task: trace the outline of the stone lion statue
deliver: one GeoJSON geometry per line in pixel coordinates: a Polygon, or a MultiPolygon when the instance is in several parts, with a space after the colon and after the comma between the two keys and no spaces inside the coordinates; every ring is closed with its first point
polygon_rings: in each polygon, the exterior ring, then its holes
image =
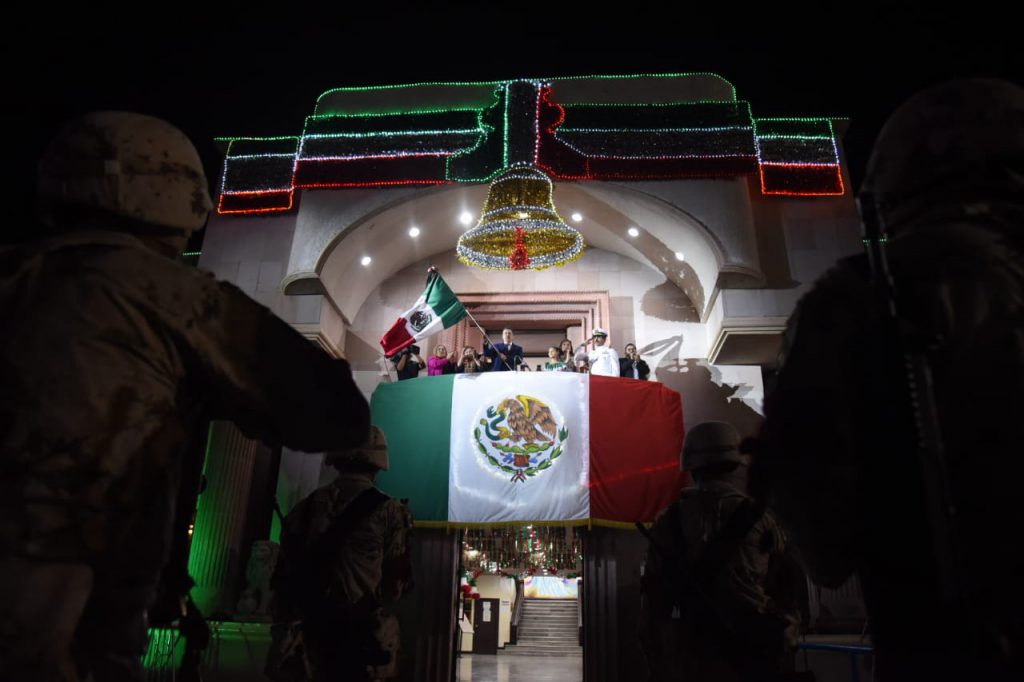
{"type": "Polygon", "coordinates": [[[279,544],[265,540],[260,540],[253,543],[246,571],[247,584],[239,600],[237,607],[237,612],[242,615],[250,615],[261,616],[266,615],[271,596],[271,579],[279,556],[279,544]]]}

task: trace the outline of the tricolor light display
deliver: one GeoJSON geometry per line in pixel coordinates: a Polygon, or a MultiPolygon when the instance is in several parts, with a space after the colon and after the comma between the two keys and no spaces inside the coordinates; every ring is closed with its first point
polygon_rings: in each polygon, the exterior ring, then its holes
{"type": "Polygon", "coordinates": [[[714,74],[643,74],[614,77],[604,76],[465,83],[430,83],[330,90],[319,97],[314,115],[307,117],[302,133],[296,136],[220,138],[227,146],[218,211],[222,213],[268,213],[292,210],[298,190],[317,188],[377,187],[489,182],[509,167],[526,165],[541,169],[554,180],[652,180],[759,175],[762,193],[800,196],[839,195],[845,193],[834,129],[829,118],[755,118],[748,102],[737,99],[730,85],[731,99],[712,100],[581,102],[560,94],[579,80],[708,77],[714,74]]]}

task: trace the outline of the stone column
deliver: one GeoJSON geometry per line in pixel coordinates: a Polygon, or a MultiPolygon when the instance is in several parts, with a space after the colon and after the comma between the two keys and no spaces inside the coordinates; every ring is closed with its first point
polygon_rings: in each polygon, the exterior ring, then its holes
{"type": "Polygon", "coordinates": [[[254,468],[262,444],[246,438],[231,422],[217,421],[211,424],[204,473],[206,485],[198,500],[189,561],[189,572],[196,584],[192,591],[193,598],[206,616],[233,611],[233,605],[241,563],[247,560],[248,548],[240,547],[244,533],[254,468]]]}

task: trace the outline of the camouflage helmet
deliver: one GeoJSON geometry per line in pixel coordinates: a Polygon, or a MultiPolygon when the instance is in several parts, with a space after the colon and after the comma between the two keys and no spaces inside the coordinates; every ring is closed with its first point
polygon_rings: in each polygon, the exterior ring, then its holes
{"type": "Polygon", "coordinates": [[[682,454],[682,469],[686,471],[696,471],[715,464],[732,462],[738,464],[743,461],[740,451],[741,436],[735,427],[725,422],[717,421],[707,421],[696,425],[686,433],[682,454]]]}
{"type": "Polygon", "coordinates": [[[376,425],[370,427],[368,436],[361,445],[351,449],[328,453],[326,460],[327,464],[338,467],[350,463],[368,464],[380,470],[387,471],[389,467],[387,442],[383,431],[376,425]]]}
{"type": "Polygon", "coordinates": [[[1002,193],[1012,196],[1021,191],[1019,175],[1024,156],[1024,89],[1010,83],[994,79],[966,79],[950,81],[928,88],[910,98],[888,118],[873,146],[861,192],[872,194],[885,225],[892,231],[937,207],[963,205],[966,197],[973,195],[982,198],[1002,193]]]}
{"type": "Polygon", "coordinates": [[[115,111],[101,111],[87,114],[67,124],[49,144],[38,165],[37,196],[45,222],[47,206],[69,205],[96,209],[143,223],[171,228],[187,235],[204,225],[212,205],[203,168],[197,150],[183,132],[163,120],[135,113],[115,111]]]}

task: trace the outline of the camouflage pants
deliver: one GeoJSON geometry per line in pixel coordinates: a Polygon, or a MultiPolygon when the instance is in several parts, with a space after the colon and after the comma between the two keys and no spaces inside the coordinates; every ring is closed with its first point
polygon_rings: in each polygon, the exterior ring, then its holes
{"type": "Polygon", "coordinates": [[[139,682],[144,678],[140,660],[146,645],[145,609],[156,581],[135,581],[98,577],[91,567],[81,564],[46,562],[15,558],[0,559],[0,681],[35,682],[139,682]]]}
{"type": "Polygon", "coordinates": [[[267,677],[276,682],[372,682],[394,678],[397,674],[397,664],[399,633],[396,619],[391,618],[381,625],[382,632],[374,633],[378,645],[383,644],[383,649],[390,654],[390,662],[380,665],[366,664],[367,654],[351,637],[339,632],[320,632],[303,629],[299,623],[275,623],[271,628],[272,639],[264,671],[267,677]]]}

